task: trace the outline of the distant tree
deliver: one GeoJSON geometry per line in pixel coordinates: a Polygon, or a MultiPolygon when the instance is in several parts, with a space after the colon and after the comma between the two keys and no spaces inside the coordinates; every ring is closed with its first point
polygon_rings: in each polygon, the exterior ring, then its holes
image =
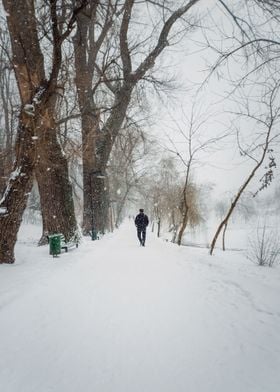
{"type": "MultiPolygon", "coordinates": [[[[184,202],[182,195],[185,183],[185,179],[179,173],[176,160],[171,156],[166,156],[165,150],[165,156],[159,160],[156,166],[159,168],[156,172],[152,172],[143,179],[143,185],[140,181],[140,188],[138,192],[142,194],[143,202],[150,212],[154,228],[156,227],[157,236],[160,236],[162,229],[167,230],[172,233],[172,240],[174,243],[177,238],[178,230],[181,224],[184,211],[184,202]]],[[[198,202],[199,198],[199,190],[193,183],[189,182],[186,192],[186,199],[189,205],[188,218],[188,223],[190,227],[196,226],[200,219],[198,202]]]]}
{"type": "Polygon", "coordinates": [[[222,219],[225,214],[225,213],[227,209],[227,205],[225,201],[224,200],[220,200],[215,204],[214,209],[215,213],[218,218],[222,219]]]}
{"type": "Polygon", "coordinates": [[[201,114],[195,102],[194,102],[189,116],[183,112],[183,125],[180,125],[176,120],[175,122],[177,131],[182,138],[183,144],[180,144],[180,151],[177,147],[175,142],[169,138],[172,147],[167,149],[179,158],[185,169],[184,176],[184,184],[182,188],[180,206],[181,215],[182,215],[177,237],[177,244],[181,245],[184,232],[191,217],[197,224],[200,218],[196,203],[198,190],[192,179],[192,173],[196,165],[202,163],[198,160],[201,159],[201,153],[208,153],[217,148],[219,142],[227,136],[227,130],[218,136],[212,137],[205,132],[206,126],[212,114],[201,114]]]}
{"type": "Polygon", "coordinates": [[[108,165],[109,191],[110,197],[114,210],[115,224],[118,228],[125,214],[126,206],[135,192],[138,188],[140,182],[148,175],[151,164],[152,166],[151,156],[154,152],[153,143],[144,133],[141,128],[137,124],[126,121],[125,125],[118,135],[114,144],[108,165]]]}

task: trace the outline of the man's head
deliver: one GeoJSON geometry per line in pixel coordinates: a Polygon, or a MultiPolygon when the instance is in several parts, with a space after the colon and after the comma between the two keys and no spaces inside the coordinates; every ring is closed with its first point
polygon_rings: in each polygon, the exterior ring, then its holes
{"type": "Polygon", "coordinates": [[[142,213],[144,212],[144,209],[139,209],[139,212],[142,213]]]}

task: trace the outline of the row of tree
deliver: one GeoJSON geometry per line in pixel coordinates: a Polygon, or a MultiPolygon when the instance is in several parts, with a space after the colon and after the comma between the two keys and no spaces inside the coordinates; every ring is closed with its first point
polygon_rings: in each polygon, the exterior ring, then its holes
{"type": "MultiPolygon", "coordinates": [[[[67,241],[78,235],[78,231],[66,156],[63,153],[58,135],[60,124],[67,120],[61,118],[60,105],[68,106],[63,101],[65,92],[73,81],[69,75],[70,63],[74,63],[74,80],[77,91],[78,104],[74,109],[81,119],[83,178],[83,230],[86,234],[94,225],[96,230],[104,231],[108,218],[107,166],[114,143],[127,115],[138,84],[146,78],[162,51],[169,45],[168,40],[173,27],[182,16],[189,13],[198,0],[189,1],[184,5],[172,11],[162,2],[157,3],[147,2],[148,9],[143,10],[140,3],[133,0],[119,1],[31,1],[21,0],[16,2],[4,0],[3,5],[5,10],[10,39],[12,63],[20,96],[20,108],[16,141],[14,166],[1,202],[0,227],[1,248],[0,253],[0,261],[10,263],[14,262],[14,247],[19,226],[32,188],[34,175],[38,184],[43,221],[42,244],[48,232],[63,232],[67,241]],[[151,24],[146,34],[138,21],[139,16],[146,17],[151,11],[156,27],[151,24]]],[[[67,95],[68,105],[73,104],[67,95]]]]}
{"type": "MultiPolygon", "coordinates": [[[[126,198],[130,190],[140,182],[146,171],[137,165],[139,149],[145,149],[145,141],[137,123],[139,119],[139,110],[145,105],[147,89],[151,86],[156,90],[164,84],[156,67],[156,62],[169,47],[183,38],[187,40],[195,25],[202,24],[202,16],[194,18],[199,10],[208,13],[201,0],[169,1],[97,0],[2,0],[6,18],[6,30],[1,28],[1,100],[3,108],[1,114],[5,132],[0,134],[2,145],[0,152],[1,178],[9,177],[5,184],[0,183],[3,194],[0,203],[0,263],[13,263],[16,238],[35,178],[38,186],[43,224],[43,231],[40,243],[44,244],[49,233],[62,232],[67,240],[80,236],[74,206],[72,183],[69,178],[69,163],[76,161],[82,169],[83,233],[87,234],[93,229],[104,232],[110,224],[110,205],[112,201],[109,192],[110,181],[117,189],[121,177],[122,187],[126,189],[121,200],[117,200],[117,225],[120,221],[126,198]],[[115,176],[122,170],[122,176],[115,176]]],[[[218,61],[213,70],[244,48],[251,51],[256,61],[262,60],[261,65],[274,64],[273,56],[279,44],[270,37],[259,37],[255,25],[249,24],[252,14],[251,6],[263,11],[258,17],[278,23],[278,5],[274,0],[253,0],[246,2],[249,19],[241,19],[234,7],[221,0],[216,0],[217,5],[228,14],[238,31],[239,41],[231,37],[231,48],[212,48],[219,52],[218,61]],[[269,63],[264,56],[269,56],[269,63]]],[[[183,187],[178,191],[179,197],[170,213],[178,227],[178,243],[180,243],[187,224],[198,218],[190,206],[189,200],[194,200],[195,188],[191,181],[190,172],[195,152],[190,147],[193,135],[191,126],[187,139],[189,155],[184,162],[186,169],[183,187]],[[179,205],[181,219],[175,219],[175,211],[179,205]]],[[[279,86],[275,85],[270,91],[270,121],[262,122],[271,131],[278,113],[273,110],[279,86]]],[[[266,140],[265,149],[256,169],[262,165],[269,147],[271,136],[269,131],[266,140]]],[[[251,156],[250,149],[244,149],[243,154],[251,156]]],[[[75,167],[71,172],[72,179],[76,176],[75,167]]],[[[238,195],[232,206],[233,210],[238,200],[238,195]]],[[[246,187],[247,182],[240,190],[240,195],[246,187]]]]}

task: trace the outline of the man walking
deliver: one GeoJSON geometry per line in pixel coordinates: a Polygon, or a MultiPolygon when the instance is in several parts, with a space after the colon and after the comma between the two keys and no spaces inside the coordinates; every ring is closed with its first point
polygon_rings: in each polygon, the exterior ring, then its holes
{"type": "Polygon", "coordinates": [[[135,219],[135,224],[137,228],[137,235],[141,246],[145,246],[146,232],[146,227],[148,226],[149,222],[147,215],[144,214],[144,210],[142,209],[140,209],[138,214],[135,219]]]}

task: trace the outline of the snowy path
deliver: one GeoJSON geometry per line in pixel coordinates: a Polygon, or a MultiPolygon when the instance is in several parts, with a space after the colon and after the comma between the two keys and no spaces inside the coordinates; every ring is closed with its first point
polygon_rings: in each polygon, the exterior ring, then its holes
{"type": "Polygon", "coordinates": [[[141,249],[136,242],[134,227],[127,224],[118,231],[100,241],[86,243],[77,250],[72,251],[54,260],[47,253],[47,248],[36,248],[29,243],[18,245],[18,263],[13,266],[0,266],[0,323],[1,327],[0,350],[0,391],[11,392],[194,392],[278,392],[280,381],[280,304],[279,269],[262,269],[241,261],[231,254],[231,261],[223,260],[221,255],[210,258],[205,250],[182,248],[154,239],[148,232],[147,247],[141,249]]]}

